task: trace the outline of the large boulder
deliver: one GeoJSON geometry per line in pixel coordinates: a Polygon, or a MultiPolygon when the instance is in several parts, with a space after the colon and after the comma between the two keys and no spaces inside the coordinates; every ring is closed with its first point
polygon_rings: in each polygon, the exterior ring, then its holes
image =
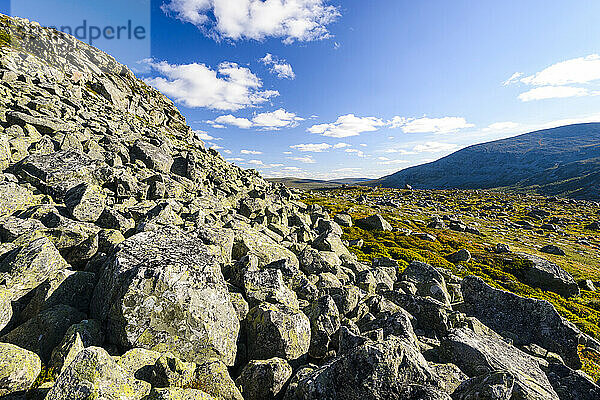
{"type": "Polygon", "coordinates": [[[46,400],[63,400],[67,399],[78,400],[104,399],[109,400],[142,400],[150,391],[150,384],[136,379],[116,364],[112,357],[103,349],[98,347],[90,347],[79,352],[73,361],[63,371],[58,377],[54,385],[47,395],[46,400]]]}
{"type": "Polygon", "coordinates": [[[474,319],[472,329],[465,327],[452,330],[449,335],[441,340],[440,352],[445,360],[456,365],[470,377],[475,377],[487,372],[502,370],[511,374],[515,379],[512,395],[516,399],[541,400],[555,400],[559,399],[541,368],[537,360],[504,341],[502,337],[480,323],[474,319]]]}
{"type": "Polygon", "coordinates": [[[91,222],[96,222],[104,210],[106,202],[106,196],[100,187],[92,184],[82,183],[69,190],[65,195],[64,202],[72,217],[78,221],[91,222]]]}
{"type": "Polygon", "coordinates": [[[297,256],[289,250],[282,246],[266,235],[251,228],[235,229],[235,238],[232,256],[236,261],[249,254],[255,255],[258,259],[260,268],[264,266],[283,259],[287,260],[291,267],[298,269],[299,264],[297,256]]]}
{"type": "Polygon", "coordinates": [[[417,294],[424,297],[431,297],[449,306],[452,298],[448,292],[444,278],[442,274],[429,264],[417,261],[413,261],[406,268],[401,275],[401,280],[414,283],[417,289],[417,294]]]}
{"type": "Polygon", "coordinates": [[[588,375],[581,371],[573,370],[561,363],[555,362],[551,362],[545,372],[551,384],[561,400],[595,400],[600,399],[600,386],[593,381],[588,375]]]}
{"type": "Polygon", "coordinates": [[[363,229],[368,230],[376,230],[391,231],[392,227],[381,215],[377,214],[364,218],[355,221],[355,225],[363,229]]]}
{"type": "Polygon", "coordinates": [[[142,161],[148,168],[153,169],[159,172],[166,173],[170,172],[171,167],[174,162],[173,158],[163,148],[155,146],[145,141],[137,141],[132,148],[130,153],[132,158],[142,161]]]}
{"type": "Polygon", "coordinates": [[[340,316],[336,304],[332,298],[328,295],[320,298],[312,304],[308,313],[311,325],[311,342],[309,350],[309,354],[315,358],[322,358],[326,355],[332,336],[340,329],[340,316]]]}
{"type": "Polygon", "coordinates": [[[559,354],[570,367],[577,369],[581,367],[578,351],[579,338],[582,334],[573,324],[561,317],[552,305],[546,301],[521,297],[506,291],[495,289],[488,285],[480,278],[472,276],[464,278],[461,285],[466,313],[477,318],[494,330],[502,334],[507,333],[515,341],[515,345],[525,345],[534,343],[549,351],[559,354]]]}
{"type": "Polygon", "coordinates": [[[29,206],[35,204],[35,196],[31,191],[24,187],[12,182],[0,182],[0,216],[9,215],[21,209],[24,209],[29,206]]]}
{"type": "Polygon", "coordinates": [[[126,349],[138,347],[168,351],[187,361],[199,361],[208,356],[218,357],[229,366],[234,364],[236,352],[236,342],[239,329],[239,321],[230,300],[219,262],[220,254],[193,235],[183,233],[175,229],[166,229],[156,232],[145,232],[135,235],[118,245],[116,251],[107,261],[92,301],[91,312],[94,317],[104,321],[108,341],[126,349]]]}
{"type": "Polygon", "coordinates": [[[0,343],[0,398],[14,392],[25,391],[31,388],[31,387],[41,371],[41,360],[35,353],[7,343],[0,343]]]}
{"type": "Polygon", "coordinates": [[[518,278],[528,285],[542,289],[552,291],[565,297],[576,296],[580,293],[578,285],[572,276],[557,265],[541,257],[523,253],[518,254],[528,261],[516,274],[518,278]]]}
{"type": "Polygon", "coordinates": [[[307,354],[311,339],[311,332],[309,319],[301,311],[284,306],[267,303],[263,303],[250,310],[247,319],[247,342],[249,358],[263,360],[275,357],[279,357],[288,360],[295,360],[307,354]]]}
{"type": "Polygon", "coordinates": [[[277,397],[284,386],[290,378],[292,374],[292,367],[284,360],[280,358],[273,358],[268,360],[254,360],[249,362],[243,369],[236,382],[242,389],[242,393],[245,400],[253,400],[272,399],[277,397]]]}
{"type": "Polygon", "coordinates": [[[399,397],[398,393],[411,384],[420,385],[428,384],[435,385],[436,377],[419,351],[410,341],[392,336],[386,340],[378,342],[369,342],[353,349],[343,356],[339,357],[301,378],[286,394],[286,400],[332,400],[341,399],[366,400],[403,399],[408,397],[399,397]]]}
{"type": "Polygon", "coordinates": [[[277,304],[281,304],[296,309],[299,307],[297,298],[295,293],[285,285],[281,270],[268,268],[262,270],[256,269],[252,269],[245,272],[243,281],[244,289],[249,306],[253,307],[265,301],[277,304]]]}
{"type": "Polygon", "coordinates": [[[464,381],[452,394],[453,400],[472,400],[476,399],[489,400],[510,400],[513,393],[514,383],[514,378],[512,374],[504,371],[498,371],[487,373],[464,381]]]}

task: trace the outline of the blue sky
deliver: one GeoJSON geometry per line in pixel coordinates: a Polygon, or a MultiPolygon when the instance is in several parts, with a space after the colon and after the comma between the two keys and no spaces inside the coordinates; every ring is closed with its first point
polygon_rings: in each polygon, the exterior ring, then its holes
{"type": "Polygon", "coordinates": [[[244,168],[256,168],[266,176],[294,176],[314,178],[377,177],[441,157],[468,145],[533,130],[577,122],[600,121],[600,23],[600,4],[596,1],[551,2],[538,0],[510,1],[431,0],[427,1],[377,0],[366,1],[312,0],[203,0],[55,1],[51,10],[40,8],[41,0],[21,0],[13,2],[13,13],[51,25],[78,23],[83,18],[101,27],[131,19],[149,31],[147,39],[135,41],[97,41],[95,45],[110,52],[137,72],[139,76],[174,100],[194,130],[227,158],[244,168]]]}

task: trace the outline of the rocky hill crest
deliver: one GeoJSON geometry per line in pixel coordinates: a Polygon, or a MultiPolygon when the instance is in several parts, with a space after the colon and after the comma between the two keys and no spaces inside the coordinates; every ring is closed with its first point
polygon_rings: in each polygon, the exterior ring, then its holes
{"type": "MultiPolygon", "coordinates": [[[[341,238],[343,228],[355,223],[368,230],[389,231],[392,225],[376,214],[356,221],[343,212],[333,216],[319,205],[307,206],[285,187],[268,183],[253,171],[244,171],[224,161],[216,151],[205,149],[171,101],[145,84],[109,56],[73,38],[20,18],[0,17],[0,339],[0,397],[16,399],[290,399],[598,399],[600,388],[579,369],[578,345],[600,350],[599,344],[560,316],[550,303],[516,296],[489,286],[477,277],[459,278],[447,270],[416,261],[403,269],[391,258],[379,258],[369,266],[358,261],[341,238]]],[[[565,297],[579,294],[569,273],[540,268],[565,297]]]]}

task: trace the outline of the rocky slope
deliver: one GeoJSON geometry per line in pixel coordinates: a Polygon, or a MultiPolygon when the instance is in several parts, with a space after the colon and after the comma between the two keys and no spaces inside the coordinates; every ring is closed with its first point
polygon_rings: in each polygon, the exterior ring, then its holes
{"type": "MultiPolygon", "coordinates": [[[[16,399],[363,399],[598,399],[600,388],[582,372],[577,346],[599,349],[598,343],[560,316],[550,303],[511,295],[472,278],[461,279],[448,270],[417,261],[401,265],[389,258],[381,258],[362,264],[341,239],[342,227],[354,223],[348,214],[331,215],[319,205],[307,206],[286,188],[266,182],[253,171],[244,171],[225,162],[216,151],[204,149],[173,104],[107,55],[69,37],[25,20],[1,17],[0,22],[0,280],[0,397],[16,399]],[[503,331],[491,309],[516,321],[527,321],[503,331]]],[[[378,215],[355,222],[365,229],[380,232],[393,227],[378,215]]],[[[552,285],[570,289],[572,277],[561,269],[552,285]]]]}
{"type": "Polygon", "coordinates": [[[392,188],[403,188],[407,184],[420,189],[479,189],[508,187],[521,190],[529,190],[546,195],[559,195],[583,199],[600,199],[600,123],[590,123],[567,126],[524,134],[516,137],[470,146],[434,162],[409,168],[369,183],[392,188]]]}

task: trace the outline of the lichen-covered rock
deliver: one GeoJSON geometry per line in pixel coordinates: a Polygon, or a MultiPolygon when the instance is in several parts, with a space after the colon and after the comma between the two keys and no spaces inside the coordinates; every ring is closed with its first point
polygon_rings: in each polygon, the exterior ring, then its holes
{"type": "Polygon", "coordinates": [[[551,304],[545,301],[521,297],[511,293],[493,288],[477,277],[470,276],[463,279],[461,286],[464,298],[466,313],[477,318],[494,330],[502,334],[507,331],[515,341],[515,345],[525,345],[534,343],[549,351],[559,354],[568,366],[577,369],[581,367],[578,351],[579,338],[582,334],[573,324],[562,318],[551,304]]]}
{"type": "Polygon", "coordinates": [[[391,231],[392,227],[381,215],[377,214],[364,218],[355,221],[355,225],[363,229],[368,230],[374,230],[391,231]]]}
{"type": "Polygon", "coordinates": [[[35,353],[7,343],[0,343],[0,397],[16,392],[28,390],[32,385],[41,371],[41,360],[35,353]]]}
{"type": "Polygon", "coordinates": [[[450,300],[451,298],[447,290],[445,280],[442,274],[433,267],[431,265],[417,261],[413,261],[409,265],[403,272],[401,276],[402,280],[411,282],[415,284],[417,288],[417,292],[420,296],[433,298],[440,301],[446,305],[450,305],[450,300]]]}
{"type": "Polygon", "coordinates": [[[233,365],[235,358],[239,321],[230,300],[219,262],[219,255],[191,235],[172,229],[158,232],[146,232],[135,235],[117,246],[117,251],[106,263],[103,274],[94,294],[91,310],[93,316],[104,321],[108,338],[113,343],[126,348],[140,347],[170,352],[186,361],[199,361],[208,356],[220,357],[227,365],[233,365]]]}
{"type": "Polygon", "coordinates": [[[529,254],[519,253],[519,255],[529,261],[523,269],[519,270],[518,277],[525,283],[531,286],[555,292],[565,297],[576,296],[580,293],[578,285],[572,276],[567,272],[557,265],[541,257],[529,254]]]}
{"type": "Polygon", "coordinates": [[[29,219],[19,218],[11,216],[1,218],[0,223],[0,242],[11,242],[17,239],[20,235],[31,234],[39,230],[45,229],[45,226],[40,221],[33,219],[29,219]]]}
{"type": "Polygon", "coordinates": [[[234,259],[238,260],[249,254],[253,254],[258,258],[259,266],[262,267],[279,260],[286,259],[292,267],[298,269],[299,264],[297,256],[289,250],[277,243],[267,236],[251,228],[235,230],[235,238],[232,255],[234,259]]]}
{"type": "Polygon", "coordinates": [[[72,217],[78,221],[91,222],[96,222],[104,210],[106,202],[106,196],[101,187],[95,185],[83,183],[69,190],[65,195],[64,202],[72,217]]]}
{"type": "Polygon", "coordinates": [[[117,364],[130,375],[136,378],[147,382],[151,382],[154,376],[154,366],[157,360],[161,357],[161,353],[141,348],[135,348],[128,351],[116,360],[117,364]]]}
{"type": "Polygon", "coordinates": [[[263,303],[250,310],[247,319],[247,344],[250,359],[256,359],[261,360],[278,357],[288,360],[295,360],[308,353],[311,337],[310,323],[305,314],[300,311],[283,306],[267,303],[263,303]]]}
{"type": "Polygon", "coordinates": [[[514,398],[519,398],[535,400],[558,400],[558,397],[544,373],[541,369],[537,360],[505,342],[503,338],[474,319],[473,324],[474,330],[466,327],[452,330],[447,337],[442,338],[440,351],[444,359],[456,365],[469,376],[474,377],[486,372],[502,370],[511,374],[515,379],[513,391],[514,398]]]}
{"type": "Polygon", "coordinates": [[[164,353],[157,359],[153,368],[153,377],[152,382],[154,387],[188,387],[193,380],[196,367],[196,363],[185,362],[172,355],[171,353],[164,353]]]}
{"type": "Polygon", "coordinates": [[[62,372],[58,377],[54,385],[47,395],[46,400],[63,400],[67,399],[78,400],[105,399],[110,400],[142,400],[150,391],[150,384],[134,378],[119,366],[106,351],[98,347],[89,347],[79,352],[75,358],[62,372]]]}
{"type": "Polygon", "coordinates": [[[410,343],[403,339],[391,336],[388,340],[377,342],[369,342],[352,350],[348,353],[315,370],[311,373],[299,380],[295,388],[290,387],[286,396],[286,400],[327,400],[346,399],[379,400],[401,398],[406,397],[397,397],[404,387],[413,384],[426,384],[435,385],[436,377],[419,351],[410,343]]]}
{"type": "Polygon", "coordinates": [[[191,386],[202,390],[219,400],[244,400],[234,381],[230,377],[227,367],[220,360],[214,359],[208,359],[197,365],[194,380],[191,386]]]}
{"type": "Polygon", "coordinates": [[[333,299],[329,296],[324,296],[313,303],[308,313],[311,326],[311,339],[309,353],[313,358],[322,358],[326,355],[332,335],[340,329],[340,316],[336,305],[333,299]]]}
{"type": "Polygon", "coordinates": [[[250,362],[245,366],[236,382],[241,388],[245,400],[253,400],[272,399],[277,397],[284,386],[292,375],[292,367],[284,360],[280,358],[272,358],[267,360],[254,360],[250,362]]]}
{"type": "Polygon", "coordinates": [[[281,304],[288,307],[297,309],[299,307],[296,294],[288,288],[284,282],[281,270],[268,268],[263,270],[253,269],[246,271],[243,281],[245,294],[250,307],[253,307],[265,301],[276,304],[281,304]]]}
{"type": "Polygon", "coordinates": [[[154,388],[148,396],[144,397],[143,400],[219,400],[200,390],[194,389],[170,388],[154,388]]]}
{"type": "Polygon", "coordinates": [[[582,371],[573,370],[561,363],[555,362],[551,362],[545,372],[548,379],[561,400],[592,400],[600,398],[600,386],[582,371]]]}
{"type": "Polygon", "coordinates": [[[169,172],[174,161],[172,157],[163,149],[144,141],[137,141],[131,150],[132,159],[137,159],[143,162],[148,168],[156,170],[163,173],[167,173],[169,172]]]}
{"type": "Polygon", "coordinates": [[[48,364],[53,371],[58,374],[62,371],[62,369],[70,364],[80,351],[87,347],[102,345],[102,335],[100,331],[100,324],[94,320],[84,320],[77,324],[72,325],[65,334],[60,344],[53,349],[50,360],[48,364]]]}
{"type": "Polygon", "coordinates": [[[443,390],[447,393],[452,394],[460,384],[464,381],[468,379],[468,376],[463,373],[457,366],[451,363],[439,364],[430,362],[429,365],[436,375],[438,379],[438,383],[443,390]]]}
{"type": "Polygon", "coordinates": [[[509,400],[512,398],[514,383],[515,379],[511,373],[503,371],[497,371],[474,377],[463,382],[452,394],[453,400],[472,400],[476,399],[495,400],[509,400]]]}
{"type": "Polygon", "coordinates": [[[36,203],[34,194],[29,189],[12,182],[0,182],[0,216],[9,215],[36,203]]]}
{"type": "Polygon", "coordinates": [[[45,363],[49,360],[53,349],[61,342],[66,332],[70,326],[86,318],[86,314],[66,305],[58,305],[41,312],[37,315],[12,330],[0,338],[0,341],[14,344],[25,349],[35,352],[45,363]]]}
{"type": "Polygon", "coordinates": [[[341,214],[336,214],[334,217],[334,221],[341,226],[346,227],[351,227],[352,225],[352,219],[350,215],[349,214],[339,213],[341,214]]]}
{"type": "Polygon", "coordinates": [[[322,251],[335,253],[338,256],[350,256],[350,253],[346,247],[343,243],[339,235],[331,231],[327,231],[320,235],[312,242],[312,246],[316,249],[322,251]]]}

